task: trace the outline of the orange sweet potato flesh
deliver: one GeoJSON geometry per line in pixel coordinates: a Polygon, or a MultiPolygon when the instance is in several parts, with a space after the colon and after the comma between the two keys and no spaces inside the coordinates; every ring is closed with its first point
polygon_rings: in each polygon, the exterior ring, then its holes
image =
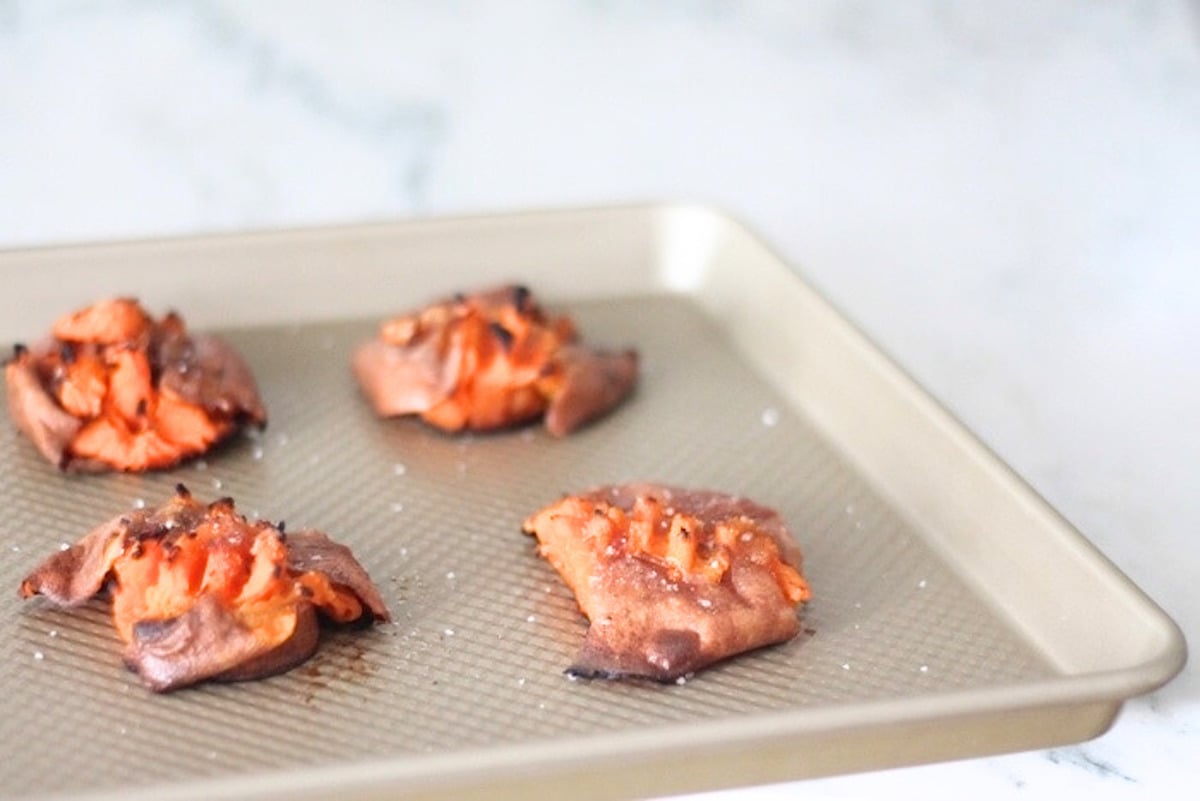
{"type": "Polygon", "coordinates": [[[604,487],[562,499],[529,517],[523,528],[538,539],[538,549],[574,592],[579,608],[591,622],[583,645],[569,674],[605,678],[640,677],[663,681],[675,680],[735,654],[792,639],[799,631],[797,608],[812,596],[802,572],[802,556],[779,514],[754,502],[716,492],[691,490],[643,483],[604,487]]]}
{"type": "Polygon", "coordinates": [[[105,300],[58,319],[50,338],[30,348],[18,347],[5,369],[9,411],[16,424],[46,458],[63,469],[139,471],[164,468],[204,452],[245,424],[265,425],[266,413],[250,370],[230,346],[213,335],[191,335],[175,313],[154,321],[133,298],[105,300]]]}
{"type": "Polygon", "coordinates": [[[561,437],[604,415],[631,393],[637,381],[638,361],[635,351],[608,352],[580,346],[576,329],[568,317],[547,315],[526,288],[512,285],[450,299],[384,322],[377,337],[357,348],[353,361],[354,375],[377,414],[385,417],[417,414],[429,424],[446,431],[499,429],[542,418],[550,434],[561,437]]]}
{"type": "Polygon", "coordinates": [[[73,546],[48,558],[20,584],[22,598],[41,595],[60,607],[80,605],[109,587],[114,625],[125,646],[124,660],[153,691],[168,691],[206,680],[232,681],[258,678],[285,671],[309,658],[319,645],[319,618],[338,624],[390,619],[381,594],[348,549],[316,531],[300,531],[285,536],[281,529],[263,521],[251,522],[236,513],[230,498],[202,505],[180,485],[175,496],[157,509],[132,511],[100,525],[73,546]]]}

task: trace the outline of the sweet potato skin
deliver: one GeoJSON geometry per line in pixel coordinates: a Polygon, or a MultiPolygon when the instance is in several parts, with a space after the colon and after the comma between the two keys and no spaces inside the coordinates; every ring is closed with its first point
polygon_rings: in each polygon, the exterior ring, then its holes
{"type": "Polygon", "coordinates": [[[610,412],[634,390],[639,370],[636,351],[608,352],[583,346],[569,317],[548,315],[524,286],[508,285],[468,295],[459,295],[383,323],[376,338],[357,347],[351,365],[362,392],[377,414],[386,417],[416,414],[429,424],[446,431],[501,429],[543,418],[546,428],[553,436],[563,436],[610,412]]]}
{"type": "Polygon", "coordinates": [[[66,412],[45,389],[37,373],[34,355],[27,348],[17,347],[13,357],[5,366],[6,395],[10,414],[19,431],[29,438],[40,453],[53,464],[63,467],[69,460],[66,453],[68,445],[83,425],[82,421],[66,412]]]}
{"type": "Polygon", "coordinates": [[[59,607],[77,606],[109,589],[115,627],[125,643],[124,661],[152,691],[165,692],[206,680],[237,681],[259,678],[285,671],[308,659],[318,647],[320,618],[337,624],[382,622],[391,619],[382,596],[349,549],[317,531],[299,531],[287,538],[280,529],[262,521],[252,523],[235,513],[231,499],[199,504],[181,485],[175,496],[158,508],[131,511],[98,526],[72,546],[47,558],[20,583],[20,597],[42,596],[59,607]],[[294,551],[287,546],[290,539],[297,541],[294,551]]]}
{"type": "Polygon", "coordinates": [[[802,557],[781,517],[774,511],[747,500],[720,493],[641,483],[604,487],[565,498],[535,513],[524,523],[524,530],[538,538],[540,552],[563,577],[590,623],[584,642],[568,673],[588,677],[675,680],[735,654],[789,640],[800,632],[797,608],[811,596],[802,574],[802,557]]]}

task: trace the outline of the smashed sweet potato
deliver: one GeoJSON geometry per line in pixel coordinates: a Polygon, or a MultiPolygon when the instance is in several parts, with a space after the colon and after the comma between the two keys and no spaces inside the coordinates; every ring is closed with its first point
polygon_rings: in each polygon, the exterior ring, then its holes
{"type": "Polygon", "coordinates": [[[229,345],[214,335],[189,333],[180,317],[174,313],[154,321],[134,299],[108,299],[58,319],[49,338],[29,348],[18,345],[5,370],[9,411],[17,426],[47,459],[63,469],[141,471],[166,467],[203,453],[245,424],[266,425],[266,413],[250,370],[229,345]]]}
{"type": "Polygon", "coordinates": [[[390,619],[379,591],[348,548],[311,529],[284,534],[283,528],[263,521],[250,522],[235,512],[233,500],[227,498],[203,505],[180,484],[175,495],[158,509],[134,510],[102,524],[71,547],[48,558],[20,584],[21,598],[41,595],[60,607],[78,606],[107,588],[111,596],[113,623],[125,645],[124,660],[153,691],[167,691],[206,680],[235,681],[260,678],[288,670],[308,659],[318,647],[320,617],[338,625],[390,619]]]}
{"type": "Polygon", "coordinates": [[[530,516],[523,529],[537,538],[539,551],[563,577],[590,623],[582,648],[568,673],[585,677],[640,677],[663,681],[677,680],[726,657],[790,639],[800,631],[797,608],[810,598],[810,588],[802,574],[802,556],[778,513],[745,499],[708,491],[693,491],[646,483],[603,487],[578,495],[568,496],[530,516]]]}
{"type": "Polygon", "coordinates": [[[607,352],[581,346],[576,329],[567,316],[549,317],[524,286],[507,286],[475,294],[459,296],[384,322],[376,338],[358,347],[352,363],[358,382],[377,414],[384,417],[417,414],[426,422],[445,431],[497,429],[528,422],[544,415],[545,428],[560,437],[607,413],[633,390],[639,370],[635,351],[607,352]]]}

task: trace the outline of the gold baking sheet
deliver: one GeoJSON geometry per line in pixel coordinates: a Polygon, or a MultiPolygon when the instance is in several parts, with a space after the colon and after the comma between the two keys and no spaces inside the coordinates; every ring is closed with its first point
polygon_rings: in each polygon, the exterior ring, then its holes
{"type": "Polygon", "coordinates": [[[525,797],[534,792],[604,798],[711,788],[1062,744],[1103,733],[1126,698],[1166,682],[1181,667],[1186,649],[1176,626],[1036,496],[742,227],[703,207],[651,205],[0,253],[0,343],[35,338],[62,312],[107,294],[138,294],[155,313],[177,307],[193,326],[219,330],[235,343],[256,372],[272,418],[266,432],[243,435],[204,460],[148,476],[70,476],[57,473],[6,423],[0,427],[0,584],[9,590],[0,610],[0,791],[3,797],[189,798],[525,797]],[[138,501],[156,505],[181,481],[202,497],[234,496],[242,512],[326,531],[350,546],[383,590],[396,622],[363,632],[328,633],[317,656],[297,670],[268,680],[152,695],[120,666],[118,643],[100,602],[70,613],[15,599],[18,582],[40,558],[138,501]],[[797,640],[726,662],[678,685],[573,681],[563,676],[586,627],[569,594],[520,529],[524,516],[566,492],[633,478],[724,489],[779,508],[798,537],[814,593],[797,640]],[[348,355],[382,317],[455,290],[518,280],[574,316],[589,343],[639,348],[645,371],[635,396],[610,416],[565,440],[537,429],[448,437],[411,420],[375,420],[349,377],[348,355]]]}

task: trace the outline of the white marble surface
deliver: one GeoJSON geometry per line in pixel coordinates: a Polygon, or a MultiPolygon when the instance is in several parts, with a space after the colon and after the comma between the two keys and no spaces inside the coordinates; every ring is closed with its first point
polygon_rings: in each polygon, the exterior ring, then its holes
{"type": "MultiPolygon", "coordinates": [[[[711,200],[752,223],[1172,614],[1193,641],[1200,629],[1200,228],[1200,8],[1183,2],[706,2],[611,0],[564,2],[0,2],[0,247],[191,232],[654,198],[711,200]]],[[[1191,667],[1163,690],[1131,702],[1108,735],[1080,746],[720,794],[719,798],[873,797],[1177,797],[1200,779],[1200,672],[1191,667]]]]}

